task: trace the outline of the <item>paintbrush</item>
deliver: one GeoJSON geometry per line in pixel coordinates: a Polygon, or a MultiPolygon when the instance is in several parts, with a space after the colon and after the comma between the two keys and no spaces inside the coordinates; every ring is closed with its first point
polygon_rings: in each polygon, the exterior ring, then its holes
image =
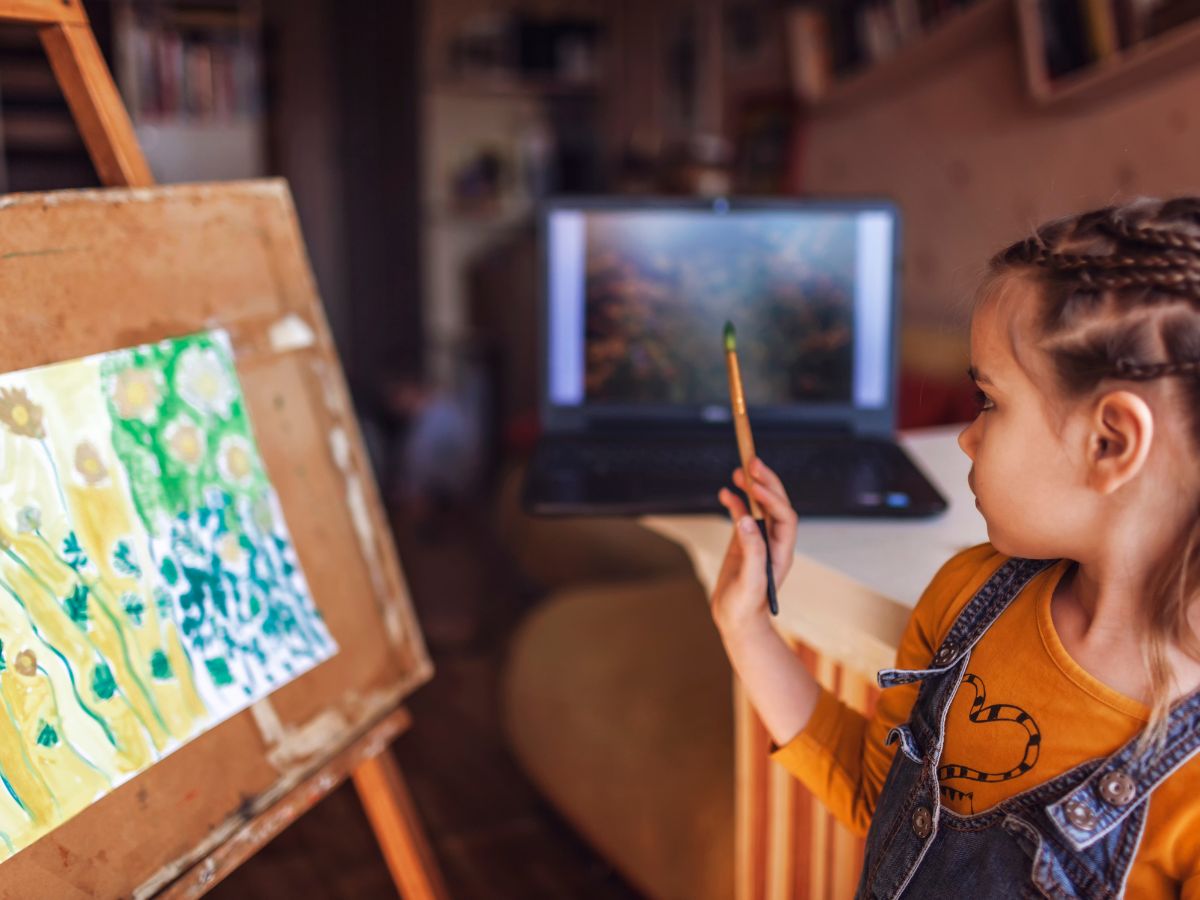
{"type": "Polygon", "coordinates": [[[778,615],[778,606],[767,524],[764,511],[752,491],[753,478],[750,473],[750,464],[756,455],[746,405],[736,349],[736,338],[733,323],[726,321],[724,328],[724,344],[731,404],[737,442],[743,471],[746,481],[746,493],[752,515],[762,536],[766,550],[766,564],[767,594],[770,611],[773,615],[778,615]]]}

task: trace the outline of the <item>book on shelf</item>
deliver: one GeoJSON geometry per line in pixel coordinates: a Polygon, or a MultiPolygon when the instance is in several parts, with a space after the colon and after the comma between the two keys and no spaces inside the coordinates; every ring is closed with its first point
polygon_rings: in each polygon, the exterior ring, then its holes
{"type": "Polygon", "coordinates": [[[831,68],[830,50],[827,20],[820,10],[807,7],[793,7],[787,11],[785,21],[788,52],[788,62],[794,93],[803,101],[811,103],[820,99],[829,87],[831,68]]]}
{"type": "Polygon", "coordinates": [[[118,18],[117,35],[121,89],[135,121],[185,120],[199,122],[215,122],[257,117],[261,113],[263,88],[256,31],[229,27],[179,27],[170,22],[131,14],[118,18]]]}
{"type": "Polygon", "coordinates": [[[1039,0],[1036,5],[1041,28],[1042,53],[1047,77],[1054,80],[1087,64],[1089,57],[1089,48],[1085,33],[1082,9],[1074,0],[1039,0]]]}
{"type": "Polygon", "coordinates": [[[1144,31],[1140,26],[1140,17],[1136,15],[1135,0],[1116,0],[1112,3],[1113,17],[1116,29],[1118,47],[1122,50],[1129,47],[1144,37],[1144,31]]]}
{"type": "Polygon", "coordinates": [[[35,150],[39,152],[58,151],[70,151],[82,148],[82,140],[74,121],[68,116],[60,114],[53,110],[17,109],[6,114],[3,133],[4,146],[8,149],[35,150]]]}
{"type": "Polygon", "coordinates": [[[1113,58],[1145,41],[1200,17],[1200,0],[1030,0],[1035,7],[1040,29],[1041,48],[1046,74],[1051,81],[1113,58]]]}
{"type": "Polygon", "coordinates": [[[1098,62],[1116,54],[1118,50],[1118,40],[1115,4],[1112,0],[1082,0],[1082,11],[1087,31],[1089,51],[1089,61],[1098,62]]]}

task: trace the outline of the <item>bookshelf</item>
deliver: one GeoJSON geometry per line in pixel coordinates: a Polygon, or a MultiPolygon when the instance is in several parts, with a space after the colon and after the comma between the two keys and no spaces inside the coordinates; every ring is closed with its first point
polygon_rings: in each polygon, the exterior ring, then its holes
{"type": "MultiPolygon", "coordinates": [[[[256,177],[267,174],[260,0],[84,0],[98,42],[116,79],[140,145],[157,180],[163,183],[256,177]]],[[[0,28],[0,191],[25,191],[98,185],[94,169],[34,29],[0,28]]]]}
{"type": "Polygon", "coordinates": [[[1012,0],[977,0],[970,4],[953,7],[933,18],[916,34],[879,59],[862,63],[839,77],[835,72],[822,92],[809,100],[809,113],[817,115],[838,114],[874,101],[922,78],[983,41],[1008,28],[1012,22],[1012,0]]]}
{"type": "Polygon", "coordinates": [[[167,3],[145,3],[132,0],[111,0],[115,75],[140,143],[157,180],[163,183],[257,177],[267,174],[261,7],[257,0],[177,0],[167,3]]]}
{"type": "Polygon", "coordinates": [[[35,30],[27,27],[0,26],[0,192],[40,190],[61,187],[85,187],[98,185],[94,169],[35,30]]]}
{"type": "Polygon", "coordinates": [[[606,80],[610,41],[605,0],[443,0],[428,4],[422,31],[422,119],[420,136],[425,163],[421,207],[425,342],[429,349],[427,377],[440,386],[457,384],[463,375],[462,361],[477,349],[479,337],[471,319],[469,271],[473,262],[528,228],[539,200],[550,193],[599,189],[604,175],[603,129],[611,87],[606,80]]]}
{"type": "MultiPolygon", "coordinates": [[[[1200,62],[1200,6],[1194,3],[1162,2],[1142,19],[1131,0],[1089,0],[1072,9],[1074,16],[1047,20],[1047,7],[1034,0],[1016,0],[1026,78],[1030,95],[1037,104],[1051,108],[1097,102],[1200,62]]],[[[1049,7],[1062,14],[1066,7],[1049,7]]]]}

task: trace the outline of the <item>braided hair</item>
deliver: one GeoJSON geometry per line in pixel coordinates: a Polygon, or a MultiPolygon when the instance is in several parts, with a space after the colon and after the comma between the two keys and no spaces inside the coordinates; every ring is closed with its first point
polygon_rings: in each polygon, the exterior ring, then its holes
{"type": "MultiPolygon", "coordinates": [[[[1143,198],[1122,206],[1111,206],[1043,224],[1030,236],[998,252],[989,263],[992,277],[1018,272],[1033,278],[1038,298],[1034,342],[1048,356],[1063,398],[1082,398],[1106,386],[1108,379],[1150,381],[1179,375],[1170,399],[1177,404],[1195,449],[1200,452],[1200,197],[1182,197],[1166,200],[1143,198]]],[[[1172,643],[1200,660],[1200,640],[1189,625],[1188,613],[1200,594],[1200,507],[1191,527],[1186,529],[1147,600],[1148,638],[1145,654],[1152,695],[1151,727],[1143,734],[1147,740],[1162,740],[1172,679],[1165,648],[1172,643]]]]}

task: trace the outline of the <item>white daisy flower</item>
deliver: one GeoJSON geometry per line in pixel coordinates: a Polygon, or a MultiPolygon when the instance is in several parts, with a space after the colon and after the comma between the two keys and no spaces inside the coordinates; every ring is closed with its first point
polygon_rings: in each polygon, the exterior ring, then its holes
{"type": "Polygon", "coordinates": [[[232,485],[243,487],[249,484],[252,480],[255,468],[253,449],[245,438],[237,435],[230,435],[222,440],[218,452],[218,469],[223,479],[232,485]]]}
{"type": "Polygon", "coordinates": [[[121,419],[136,419],[149,424],[153,422],[162,393],[160,373],[156,370],[142,368],[130,367],[119,372],[111,384],[112,399],[118,415],[121,419]]]}
{"type": "Polygon", "coordinates": [[[181,416],[169,422],[164,431],[164,436],[169,454],[188,468],[194,470],[201,464],[205,455],[206,443],[203,431],[191,421],[181,416]]]}
{"type": "Polygon", "coordinates": [[[175,374],[175,386],[183,400],[200,412],[227,417],[236,395],[236,390],[220,357],[212,348],[189,347],[180,355],[175,374]]]}

